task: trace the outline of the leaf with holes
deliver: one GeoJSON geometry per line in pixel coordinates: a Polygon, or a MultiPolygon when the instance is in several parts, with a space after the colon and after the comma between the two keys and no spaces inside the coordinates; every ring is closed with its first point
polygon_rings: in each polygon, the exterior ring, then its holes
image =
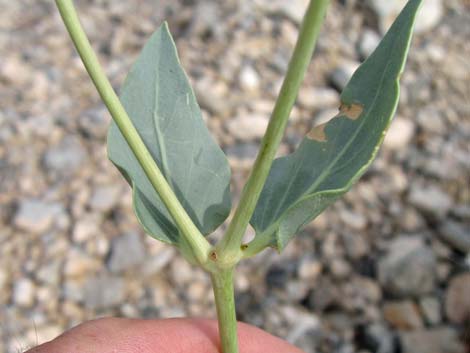
{"type": "MultiPolygon", "coordinates": [[[[229,190],[230,170],[226,157],[211,136],[203,121],[200,110],[185,73],[180,64],[172,37],[165,22],[152,36],[129,73],[122,89],[121,99],[125,108],[141,137],[183,206],[203,235],[209,234],[224,221],[230,212],[231,202],[229,190]]],[[[179,232],[171,217],[144,172],[115,123],[113,121],[108,134],[108,154],[111,161],[115,164],[131,185],[133,190],[133,206],[138,219],[147,232],[157,239],[176,245],[183,246],[179,232]]]]}
{"type": "Polygon", "coordinates": [[[292,237],[305,225],[321,213],[324,209],[349,190],[354,182],[363,174],[374,158],[397,107],[399,94],[399,79],[404,67],[410,43],[415,18],[421,0],[410,0],[374,52],[356,71],[341,95],[341,105],[339,114],[327,123],[313,128],[303,140],[297,150],[291,155],[275,160],[251,221],[256,233],[254,244],[265,244],[281,251],[292,237]]]}

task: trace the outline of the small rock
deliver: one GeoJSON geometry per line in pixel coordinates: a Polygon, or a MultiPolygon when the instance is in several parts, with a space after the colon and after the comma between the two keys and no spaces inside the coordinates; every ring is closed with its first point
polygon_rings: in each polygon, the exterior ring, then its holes
{"type": "Polygon", "coordinates": [[[383,309],[384,317],[390,324],[396,328],[402,330],[417,329],[423,327],[423,322],[418,310],[416,304],[411,301],[403,301],[401,302],[385,302],[383,309]]]}
{"type": "Polygon", "coordinates": [[[367,219],[362,214],[352,211],[344,209],[342,209],[339,214],[340,217],[343,222],[349,227],[355,230],[363,230],[366,228],[367,224],[367,219]]]}
{"type": "Polygon", "coordinates": [[[242,89],[249,91],[256,91],[259,89],[260,81],[259,75],[255,69],[251,66],[246,65],[244,66],[243,66],[240,72],[239,79],[240,85],[242,89]]]}
{"type": "Polygon", "coordinates": [[[384,141],[384,146],[391,150],[399,150],[403,149],[407,147],[411,141],[414,135],[415,131],[415,127],[413,122],[409,120],[403,118],[397,117],[392,122],[389,129],[386,134],[384,141]]]}
{"type": "Polygon", "coordinates": [[[400,338],[402,343],[403,353],[464,353],[464,347],[459,341],[458,334],[454,329],[446,327],[434,329],[400,333],[400,338]]]}
{"type": "MultiPolygon", "coordinates": [[[[367,0],[367,4],[375,13],[377,15],[381,32],[385,33],[394,21],[407,2],[407,0],[397,0],[393,1],[385,0],[367,0]]],[[[418,13],[415,28],[415,33],[422,33],[430,30],[436,26],[440,21],[443,15],[444,11],[442,3],[442,0],[428,0],[423,2],[420,10],[418,13]]]]}
{"type": "Polygon", "coordinates": [[[314,283],[322,271],[322,266],[321,262],[317,259],[310,256],[306,256],[302,258],[298,267],[298,278],[314,283]]]}
{"type": "Polygon", "coordinates": [[[391,243],[389,251],[385,257],[381,258],[378,264],[378,274],[380,283],[392,294],[398,296],[419,296],[428,293],[434,289],[436,277],[436,261],[434,253],[428,246],[424,245],[421,239],[416,237],[400,236],[391,243]]]}
{"type": "Polygon", "coordinates": [[[321,125],[322,124],[326,123],[336,116],[338,113],[338,109],[333,109],[329,108],[331,109],[325,109],[318,112],[315,116],[313,120],[313,126],[321,125]]]}
{"type": "Polygon", "coordinates": [[[99,269],[101,265],[100,261],[92,257],[80,249],[73,248],[70,249],[64,265],[63,272],[65,276],[69,278],[74,277],[79,277],[84,276],[89,273],[93,272],[99,269]]]}
{"type": "Polygon", "coordinates": [[[232,146],[228,146],[225,150],[226,153],[229,158],[234,158],[243,160],[247,160],[254,161],[258,152],[259,147],[256,143],[252,143],[248,142],[249,143],[238,143],[232,146]]]}
{"type": "Polygon", "coordinates": [[[146,256],[146,252],[139,235],[135,233],[128,233],[113,239],[112,243],[110,256],[107,264],[111,272],[120,272],[126,270],[143,262],[146,256]]]}
{"type": "Polygon", "coordinates": [[[29,308],[33,306],[35,299],[35,285],[31,279],[27,278],[22,278],[14,283],[13,294],[13,299],[14,303],[20,307],[25,308],[29,308]]]}
{"type": "Polygon", "coordinates": [[[470,320],[470,273],[464,273],[452,278],[446,293],[445,304],[446,317],[453,323],[460,324],[470,320]]]}
{"type": "Polygon", "coordinates": [[[57,216],[65,212],[64,207],[58,203],[50,203],[35,199],[28,199],[26,200],[22,200],[15,215],[14,222],[17,227],[30,233],[40,234],[48,230],[52,225],[57,216]]]}
{"type": "Polygon", "coordinates": [[[72,239],[77,243],[82,243],[88,240],[98,236],[100,234],[100,218],[95,215],[87,215],[80,218],[75,224],[73,228],[72,235],[72,239]]]}
{"type": "Polygon", "coordinates": [[[339,91],[343,91],[349,81],[349,80],[360,64],[356,62],[349,61],[345,61],[331,73],[330,79],[333,86],[335,88],[339,91]]]}
{"type": "Polygon", "coordinates": [[[439,229],[438,233],[441,239],[455,249],[464,253],[470,253],[470,227],[461,224],[453,221],[446,221],[439,229]]]}
{"type": "Polygon", "coordinates": [[[424,187],[416,184],[412,184],[410,193],[408,196],[408,201],[419,210],[425,213],[432,215],[438,219],[444,217],[448,213],[452,206],[453,202],[449,195],[443,191],[438,187],[433,185],[424,187]]]}
{"type": "Polygon", "coordinates": [[[442,320],[441,309],[440,301],[433,297],[424,297],[419,301],[421,311],[426,321],[430,325],[435,325],[439,324],[442,320]]]}
{"type": "Polygon", "coordinates": [[[390,332],[388,328],[378,323],[375,323],[371,325],[366,327],[360,326],[357,331],[356,336],[362,348],[364,348],[371,352],[390,353],[394,353],[398,351],[395,336],[390,332]]]}
{"type": "MultiPolygon", "coordinates": [[[[299,104],[308,109],[321,109],[339,106],[339,101],[340,101],[338,93],[334,90],[330,88],[303,87],[302,87],[299,92],[298,99],[299,104]]],[[[337,112],[330,117],[330,118],[334,116],[337,112]]]]}
{"type": "Polygon", "coordinates": [[[360,55],[362,59],[365,59],[369,57],[376,48],[378,45],[381,39],[379,35],[374,31],[369,29],[366,29],[362,34],[358,46],[358,50],[360,55]]]}
{"type": "Polygon", "coordinates": [[[430,108],[425,108],[419,111],[417,117],[417,121],[420,127],[424,130],[430,133],[437,134],[442,134],[446,131],[446,127],[443,116],[433,107],[428,107],[430,108]]]}
{"type": "Polygon", "coordinates": [[[247,114],[238,117],[229,121],[227,127],[231,135],[240,140],[245,141],[262,138],[265,132],[268,125],[269,121],[268,117],[264,115],[252,115],[247,114]]]}
{"type": "Polygon", "coordinates": [[[124,281],[120,278],[103,275],[89,279],[85,285],[84,295],[85,307],[89,309],[96,310],[108,309],[123,303],[125,297],[124,286],[124,281]]]}
{"type": "Polygon", "coordinates": [[[107,112],[105,107],[100,106],[100,107],[93,109],[88,110],[79,116],[78,124],[80,128],[87,137],[90,136],[99,139],[103,139],[106,137],[109,125],[110,120],[110,116],[107,112]]]}
{"type": "Polygon", "coordinates": [[[334,258],[329,265],[329,268],[333,277],[339,279],[343,279],[347,277],[351,274],[352,268],[351,270],[351,265],[345,260],[341,258],[334,258]]]}
{"type": "Polygon", "coordinates": [[[110,211],[111,209],[115,207],[119,199],[121,189],[120,186],[108,185],[100,186],[95,189],[91,197],[90,202],[90,207],[94,210],[104,212],[110,211]]]}
{"type": "Polygon", "coordinates": [[[293,0],[289,1],[281,0],[256,0],[259,6],[266,12],[276,14],[280,14],[285,16],[297,24],[301,23],[306,9],[308,4],[308,0],[293,0]]]}
{"type": "Polygon", "coordinates": [[[417,16],[416,24],[414,29],[416,33],[423,33],[428,31],[432,29],[439,24],[444,14],[444,9],[443,5],[442,0],[427,0],[423,2],[423,3],[417,16]]]}
{"type": "Polygon", "coordinates": [[[370,247],[369,242],[367,242],[361,234],[355,234],[345,233],[341,236],[346,252],[347,256],[351,259],[356,260],[366,255],[370,251],[370,247]]]}
{"type": "Polygon", "coordinates": [[[73,136],[67,136],[57,145],[49,149],[46,153],[44,159],[45,168],[66,175],[70,175],[77,171],[85,160],[87,155],[86,151],[79,139],[73,136]]]}

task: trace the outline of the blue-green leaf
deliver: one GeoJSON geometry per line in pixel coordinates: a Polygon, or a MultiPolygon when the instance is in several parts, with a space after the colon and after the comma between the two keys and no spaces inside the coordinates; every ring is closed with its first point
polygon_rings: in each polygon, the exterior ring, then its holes
{"type": "MultiPolygon", "coordinates": [[[[185,209],[201,232],[205,235],[210,233],[224,221],[230,212],[231,204],[229,189],[230,179],[230,169],[225,155],[212,138],[203,121],[200,110],[185,73],[180,64],[174,42],[165,22],[151,37],[130,72],[122,88],[121,99],[126,110],[149,151],[185,209]]],[[[133,192],[133,204],[136,215],[147,232],[157,239],[176,245],[182,245],[178,229],[148,179],[115,123],[112,123],[108,135],[108,154],[111,161],[115,164],[131,185],[133,192]]]]}
{"type": "Polygon", "coordinates": [[[328,206],[350,189],[353,183],[363,174],[374,158],[397,108],[399,93],[399,79],[403,70],[410,44],[415,17],[421,2],[420,0],[410,0],[372,55],[358,68],[341,95],[341,105],[339,114],[327,123],[316,127],[305,137],[296,151],[291,155],[275,160],[251,221],[256,233],[257,240],[281,251],[296,232],[317,216],[328,206]]]}

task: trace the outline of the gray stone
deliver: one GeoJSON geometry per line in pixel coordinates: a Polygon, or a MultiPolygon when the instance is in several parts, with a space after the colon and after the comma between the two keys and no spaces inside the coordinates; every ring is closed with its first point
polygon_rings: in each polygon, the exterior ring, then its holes
{"type": "Polygon", "coordinates": [[[94,210],[104,212],[110,211],[111,209],[115,207],[119,199],[121,189],[120,186],[110,185],[104,185],[98,187],[94,190],[89,203],[91,208],[94,210]]]}
{"type": "Polygon", "coordinates": [[[125,296],[125,291],[124,282],[121,278],[104,275],[89,279],[85,285],[84,292],[85,307],[92,310],[97,310],[108,309],[119,305],[123,303],[125,296]]]}
{"type": "Polygon", "coordinates": [[[466,225],[458,223],[454,221],[446,221],[439,229],[438,233],[441,239],[448,244],[453,248],[460,251],[464,253],[470,253],[470,228],[466,225]]]}
{"type": "Polygon", "coordinates": [[[366,228],[367,224],[367,220],[365,216],[360,213],[353,211],[345,209],[341,209],[343,210],[340,210],[339,215],[342,221],[349,227],[355,230],[363,230],[366,228]]]}
{"type": "Polygon", "coordinates": [[[447,318],[453,323],[459,324],[463,324],[467,321],[470,321],[470,273],[464,273],[452,278],[446,293],[445,302],[445,309],[447,318]]]}
{"type": "Polygon", "coordinates": [[[400,335],[403,351],[403,353],[464,353],[465,350],[463,346],[459,341],[458,334],[454,329],[446,327],[427,330],[423,330],[411,332],[402,332],[400,335]]]}
{"type": "Polygon", "coordinates": [[[67,136],[57,145],[49,149],[46,153],[44,159],[44,164],[47,169],[66,175],[70,175],[77,171],[86,159],[86,151],[79,139],[73,136],[67,136]]]}
{"type": "Polygon", "coordinates": [[[365,59],[371,55],[378,45],[381,39],[379,35],[374,31],[369,29],[366,29],[362,34],[358,46],[358,50],[360,55],[362,59],[365,59]]]}
{"type": "Polygon", "coordinates": [[[428,246],[424,245],[420,238],[414,237],[401,236],[393,241],[390,246],[388,253],[379,260],[378,267],[379,280],[383,287],[395,296],[419,296],[429,293],[434,289],[436,277],[436,259],[434,253],[428,246]]]}
{"type": "Polygon", "coordinates": [[[410,192],[408,196],[408,201],[419,210],[427,214],[429,214],[437,218],[441,218],[445,216],[449,211],[452,206],[452,200],[448,194],[443,191],[438,187],[433,185],[425,186],[424,187],[417,184],[412,184],[410,192]]]}
{"type": "Polygon", "coordinates": [[[425,297],[420,300],[419,304],[421,311],[426,321],[430,325],[436,325],[442,322],[441,306],[439,300],[433,297],[425,297]]]}
{"type": "Polygon", "coordinates": [[[330,78],[331,82],[335,88],[339,91],[343,91],[349,80],[360,64],[357,62],[349,61],[345,61],[332,72],[330,78]]]}
{"type": "Polygon", "coordinates": [[[242,68],[239,75],[239,82],[242,89],[249,91],[256,91],[259,89],[260,81],[259,75],[255,69],[251,66],[250,65],[246,65],[242,67],[242,68]]]}
{"type": "Polygon", "coordinates": [[[146,252],[139,235],[135,233],[127,233],[112,240],[111,251],[107,264],[111,272],[120,272],[133,267],[143,262],[146,256],[146,252]]]}
{"type": "Polygon", "coordinates": [[[39,234],[48,230],[52,225],[56,217],[65,212],[64,207],[58,203],[50,203],[36,199],[27,199],[21,201],[18,209],[15,215],[14,223],[18,228],[31,233],[39,234]]]}
{"type": "Polygon", "coordinates": [[[230,158],[235,158],[245,160],[253,160],[255,159],[258,152],[259,148],[258,144],[249,142],[247,143],[241,143],[230,146],[225,149],[226,154],[230,158]]]}
{"type": "Polygon", "coordinates": [[[383,325],[379,323],[374,323],[366,328],[364,334],[364,340],[367,347],[371,352],[389,353],[393,353],[397,352],[397,348],[395,342],[395,338],[388,328],[383,325]]]}
{"type": "Polygon", "coordinates": [[[110,116],[105,107],[100,106],[99,108],[91,109],[85,112],[79,116],[78,124],[80,128],[85,134],[87,137],[91,137],[103,140],[106,136],[110,120],[110,116]]]}
{"type": "MultiPolygon", "coordinates": [[[[329,88],[303,87],[299,92],[298,100],[299,104],[308,109],[321,109],[339,106],[340,99],[337,91],[333,89],[329,88]]],[[[337,112],[330,117],[330,118],[334,116],[337,112]]]]}
{"type": "Polygon", "coordinates": [[[35,285],[31,279],[27,278],[21,278],[14,283],[13,292],[13,302],[18,306],[24,308],[29,308],[33,306],[35,299],[35,285]]]}
{"type": "Polygon", "coordinates": [[[289,1],[281,0],[254,0],[265,12],[284,15],[295,23],[300,24],[308,4],[308,0],[293,0],[289,1]]]}
{"type": "MultiPolygon", "coordinates": [[[[400,12],[406,4],[408,0],[396,0],[392,1],[388,0],[367,0],[367,4],[375,13],[378,19],[380,29],[382,33],[386,32],[400,12]]],[[[415,29],[415,33],[422,33],[430,30],[436,26],[440,21],[444,12],[442,0],[425,0],[418,14],[415,29]]]]}
{"type": "Polygon", "coordinates": [[[415,127],[414,123],[410,120],[398,117],[392,121],[392,122],[386,134],[384,141],[384,147],[385,147],[391,150],[400,150],[406,148],[410,143],[414,135],[415,131],[415,127]]]}
{"type": "Polygon", "coordinates": [[[236,138],[240,140],[245,141],[262,138],[269,122],[269,118],[265,115],[253,114],[249,114],[245,113],[229,121],[227,127],[230,134],[236,138]]]}
{"type": "Polygon", "coordinates": [[[384,318],[394,327],[401,330],[410,330],[422,328],[424,325],[417,306],[416,304],[409,300],[404,301],[396,302],[385,302],[383,309],[384,318]]]}

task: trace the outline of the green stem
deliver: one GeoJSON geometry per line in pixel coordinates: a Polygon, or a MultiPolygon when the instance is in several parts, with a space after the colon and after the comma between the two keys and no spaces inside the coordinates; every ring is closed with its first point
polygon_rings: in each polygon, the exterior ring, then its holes
{"type": "Polygon", "coordinates": [[[106,76],[93,50],[81,25],[72,0],[55,0],[66,27],[79,54],[91,78],[110,113],[151,183],[165,205],[176,224],[189,244],[197,260],[202,264],[206,263],[211,250],[211,246],[192,221],[182,206],[151,155],[138,133],[106,76]]]}
{"type": "Polygon", "coordinates": [[[217,247],[220,256],[226,264],[236,263],[243,256],[240,248],[244,234],[255,208],[264,184],[269,173],[275,155],[283,136],[289,116],[296,99],[302,81],[312,57],[315,46],[326,12],[330,0],[311,0],[306,12],[295,48],[279,95],[277,100],[265,135],[261,143],[260,149],[252,171],[242,193],[239,204],[232,221],[225,235],[217,247]]]}
{"type": "Polygon", "coordinates": [[[233,269],[217,271],[211,274],[213,288],[217,311],[218,318],[220,342],[222,351],[222,353],[238,353],[237,324],[235,308],[233,277],[233,269]]]}

